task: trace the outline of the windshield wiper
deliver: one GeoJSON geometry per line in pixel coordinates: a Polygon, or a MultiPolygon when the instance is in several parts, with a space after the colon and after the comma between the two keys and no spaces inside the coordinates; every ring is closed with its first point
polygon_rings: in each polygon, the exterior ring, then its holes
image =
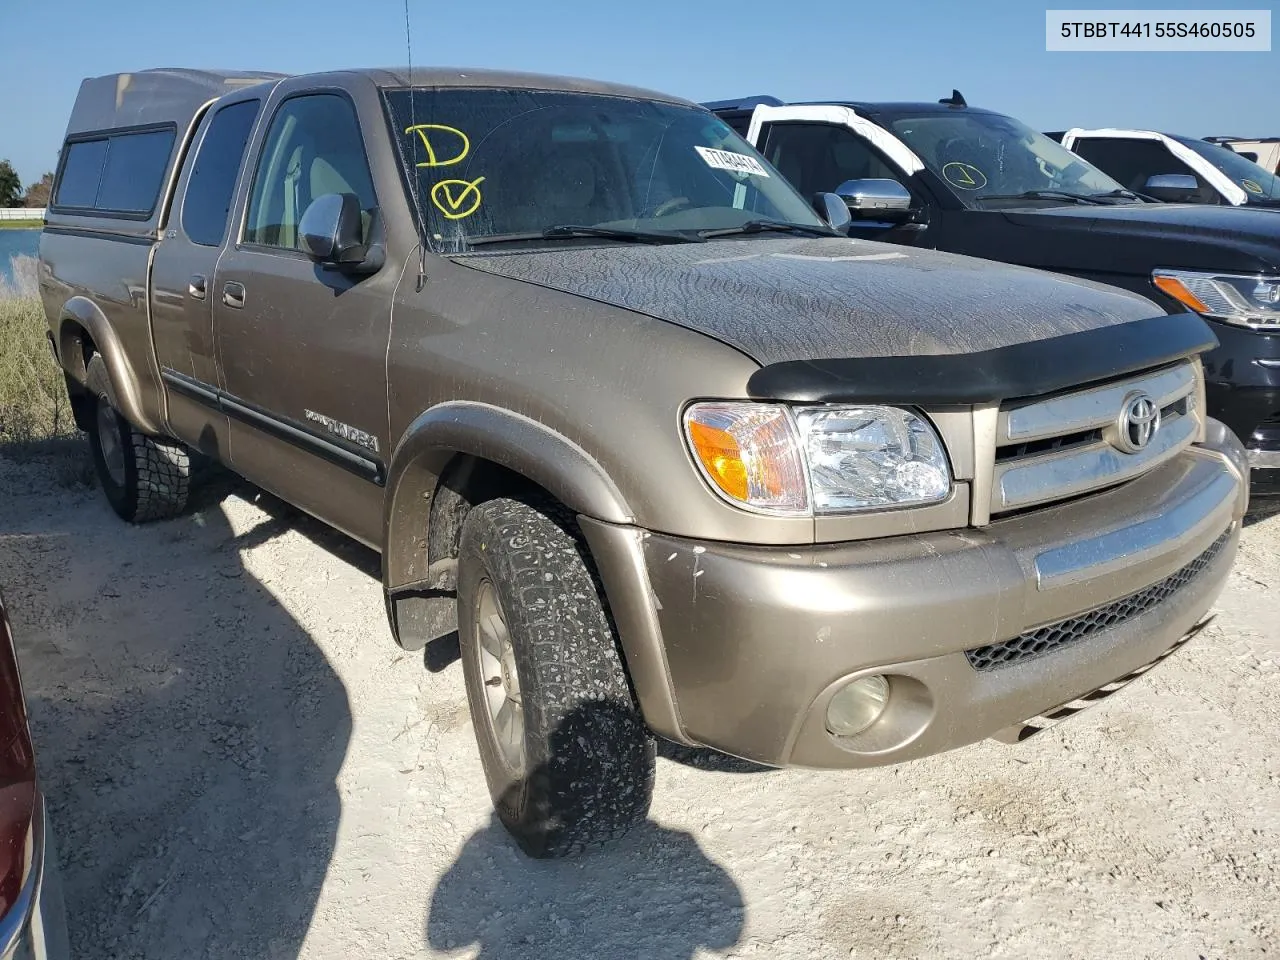
{"type": "Polygon", "coordinates": [[[566,239],[582,237],[594,237],[655,244],[701,242],[702,237],[685,233],[648,231],[599,226],[566,224],[553,226],[537,232],[500,234],[466,239],[470,246],[507,242],[566,239]]]}
{"type": "Polygon", "coordinates": [[[735,227],[704,230],[697,231],[697,235],[704,239],[741,234],[751,234],[769,231],[784,232],[798,232],[813,235],[828,237],[841,236],[837,232],[828,227],[767,220],[752,220],[735,227]]]}
{"type": "Polygon", "coordinates": [[[1107,205],[1107,199],[1101,199],[1103,195],[1081,194],[1058,190],[1033,190],[1014,195],[989,195],[981,197],[982,201],[993,200],[1013,200],[1034,199],[1057,200],[1092,205],[1107,205]]]}
{"type": "Polygon", "coordinates": [[[1097,198],[1108,199],[1122,199],[1137,200],[1143,202],[1147,202],[1153,199],[1123,188],[1119,188],[1105,193],[1091,195],[1097,198]]]}

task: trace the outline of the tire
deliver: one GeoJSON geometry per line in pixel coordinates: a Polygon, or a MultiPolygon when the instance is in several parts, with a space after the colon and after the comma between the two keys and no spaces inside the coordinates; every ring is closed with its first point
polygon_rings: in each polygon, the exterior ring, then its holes
{"type": "Polygon", "coordinates": [[[139,523],[176,517],[186,508],[190,485],[191,463],[186,447],[179,442],[150,437],[139,432],[119,414],[114,391],[105,364],[100,355],[94,355],[87,366],[86,386],[92,399],[88,430],[97,477],[112,508],[125,521],[139,523]]]}
{"type": "Polygon", "coordinates": [[[527,854],[536,858],[566,857],[621,837],[647,816],[653,788],[656,747],[632,696],[616,634],[598,579],[572,517],[557,506],[500,498],[480,505],[469,512],[461,533],[458,591],[459,639],[471,715],[488,784],[499,819],[527,854]],[[494,611],[501,617],[509,641],[501,658],[485,652],[495,644],[494,611]],[[502,708],[491,707],[491,697],[521,718],[520,731],[499,720],[502,708]],[[513,669],[517,683],[518,711],[503,676],[513,669]]]}

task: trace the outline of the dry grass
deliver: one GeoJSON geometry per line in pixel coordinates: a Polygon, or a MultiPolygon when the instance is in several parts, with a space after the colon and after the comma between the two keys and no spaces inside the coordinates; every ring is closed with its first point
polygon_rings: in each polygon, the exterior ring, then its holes
{"type": "Polygon", "coordinates": [[[67,439],[75,437],[76,431],[62,375],[52,360],[46,338],[46,322],[42,306],[36,295],[34,257],[15,257],[13,263],[14,280],[9,283],[0,282],[0,451],[7,455],[39,455],[67,447],[67,439]]]}

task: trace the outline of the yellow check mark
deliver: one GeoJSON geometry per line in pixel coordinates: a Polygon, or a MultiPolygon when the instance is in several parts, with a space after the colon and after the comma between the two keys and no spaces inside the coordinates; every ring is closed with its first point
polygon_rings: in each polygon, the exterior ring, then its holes
{"type": "Polygon", "coordinates": [[[482,196],[478,186],[486,178],[480,177],[473,181],[453,179],[440,181],[431,188],[431,199],[435,206],[447,219],[456,220],[471,216],[482,204],[482,196]]]}

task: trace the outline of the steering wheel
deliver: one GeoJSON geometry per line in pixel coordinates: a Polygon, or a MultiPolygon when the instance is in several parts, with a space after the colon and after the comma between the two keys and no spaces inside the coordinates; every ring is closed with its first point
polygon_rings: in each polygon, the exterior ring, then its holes
{"type": "Polygon", "coordinates": [[[682,196],[670,198],[656,206],[649,215],[653,218],[659,218],[681,210],[692,205],[692,201],[687,197],[682,196]]]}

